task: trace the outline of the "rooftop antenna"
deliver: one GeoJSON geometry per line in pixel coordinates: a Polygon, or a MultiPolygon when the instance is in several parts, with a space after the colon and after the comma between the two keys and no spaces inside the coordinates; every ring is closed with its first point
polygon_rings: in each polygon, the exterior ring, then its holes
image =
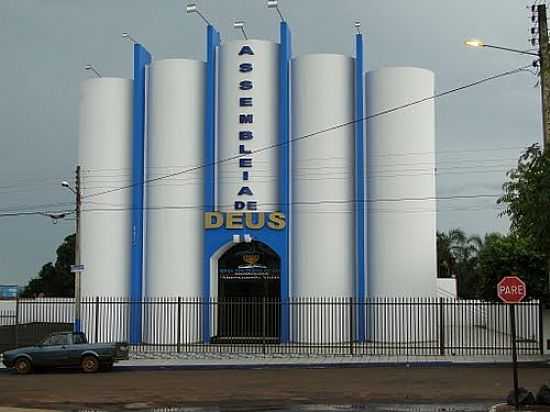
{"type": "Polygon", "coordinates": [[[103,77],[101,75],[96,69],[93,65],[89,64],[85,66],[84,69],[88,71],[91,71],[99,78],[103,77]]]}
{"type": "Polygon", "coordinates": [[[186,7],[186,12],[189,13],[187,14],[194,13],[198,14],[203,21],[208,25],[212,25],[211,24],[205,16],[201,13],[196,4],[197,3],[189,3],[186,7]]]}
{"type": "Polygon", "coordinates": [[[244,28],[245,24],[245,22],[243,21],[235,21],[233,25],[234,28],[236,29],[240,29],[243,35],[245,40],[249,40],[244,28]]]}
{"type": "Polygon", "coordinates": [[[276,9],[277,12],[282,22],[286,21],[280,10],[278,6],[278,0],[268,0],[267,3],[267,7],[276,9]]]}

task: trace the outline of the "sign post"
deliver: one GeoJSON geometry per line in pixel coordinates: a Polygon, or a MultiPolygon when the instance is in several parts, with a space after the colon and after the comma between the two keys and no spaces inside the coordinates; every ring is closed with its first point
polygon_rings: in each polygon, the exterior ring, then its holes
{"type": "Polygon", "coordinates": [[[519,410],[518,389],[517,357],[516,336],[515,304],[519,303],[526,297],[527,291],[525,283],[517,276],[505,276],[497,285],[497,295],[504,303],[508,304],[510,313],[510,323],[512,346],[513,379],[514,389],[514,405],[516,410],[519,410]]]}

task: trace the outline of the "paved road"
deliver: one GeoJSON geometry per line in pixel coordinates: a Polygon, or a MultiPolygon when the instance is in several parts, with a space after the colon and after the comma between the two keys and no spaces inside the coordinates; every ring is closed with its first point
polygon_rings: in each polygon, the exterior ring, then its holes
{"type": "MultiPolygon", "coordinates": [[[[142,403],[135,407],[140,409],[156,406],[174,406],[241,405],[252,403],[265,406],[299,403],[362,404],[372,401],[498,401],[503,399],[510,388],[512,379],[510,367],[409,367],[329,368],[322,369],[292,368],[191,370],[181,369],[154,370],[115,368],[114,372],[85,375],[75,371],[61,371],[21,376],[5,371],[0,372],[0,406],[73,409],[87,407],[105,408],[112,409],[128,404],[142,403]]],[[[521,367],[519,376],[521,385],[535,391],[542,383],[550,382],[550,367],[521,367]]]]}

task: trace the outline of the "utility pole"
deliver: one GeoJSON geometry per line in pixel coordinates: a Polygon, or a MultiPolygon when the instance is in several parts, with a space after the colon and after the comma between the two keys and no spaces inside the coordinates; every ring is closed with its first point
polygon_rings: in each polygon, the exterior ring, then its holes
{"type": "Polygon", "coordinates": [[[544,150],[550,150],[550,49],[548,31],[547,14],[546,5],[544,4],[537,5],[539,46],[540,66],[540,80],[542,103],[543,135],[544,150]]]}
{"type": "MultiPolygon", "coordinates": [[[[75,248],[75,266],[81,266],[80,239],[80,231],[81,203],[81,178],[80,165],[77,165],[75,175],[75,185],[76,207],[75,211],[76,219],[75,248]]],[[[78,269],[75,273],[75,323],[74,327],[76,332],[81,332],[81,272],[80,268],[76,268],[78,269]]]]}

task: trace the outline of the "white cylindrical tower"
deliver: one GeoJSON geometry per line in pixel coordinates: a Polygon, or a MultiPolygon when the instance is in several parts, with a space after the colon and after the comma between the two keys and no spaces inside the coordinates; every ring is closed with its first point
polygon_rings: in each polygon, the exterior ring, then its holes
{"type": "MultiPolygon", "coordinates": [[[[428,100],[396,111],[366,119],[367,156],[367,173],[368,287],[367,292],[369,297],[425,297],[436,296],[436,215],[435,184],[435,127],[434,100],[428,100]]],[[[434,76],[432,72],[424,69],[408,67],[391,67],[366,73],[366,117],[434,95],[434,76]]]]}
{"type": "Polygon", "coordinates": [[[145,292],[149,302],[145,310],[145,341],[156,344],[172,344],[176,342],[192,342],[198,339],[199,329],[186,323],[191,319],[196,322],[200,316],[200,304],[183,304],[182,308],[187,315],[181,319],[181,337],[177,338],[177,297],[182,297],[185,301],[199,298],[202,294],[202,264],[203,244],[202,209],[203,199],[203,169],[199,167],[204,163],[204,104],[205,66],[203,62],[184,59],[166,59],[153,62],[149,72],[147,158],[146,163],[147,179],[153,179],[191,169],[197,169],[149,183],[146,187],[147,223],[146,227],[145,292]],[[173,333],[166,333],[171,327],[173,333]]]}
{"type": "MultiPolygon", "coordinates": [[[[353,297],[355,250],[354,243],[354,124],[345,126],[292,142],[292,211],[292,293],[292,297],[347,298],[353,297]]],[[[294,139],[350,122],[354,117],[354,59],[340,55],[314,54],[298,57],[292,61],[292,138],[294,139]]],[[[294,316],[294,330],[305,340],[319,342],[341,341],[349,338],[347,312],[336,317],[332,311],[334,324],[324,332],[323,336],[305,336],[298,331],[307,329],[295,322],[307,322],[312,316],[294,316]]],[[[312,318],[323,317],[321,312],[312,318]]],[[[346,310],[345,305],[341,305],[342,311],[346,310]]]]}
{"type": "Polygon", "coordinates": [[[257,153],[249,153],[256,150],[276,145],[278,141],[278,86],[279,82],[278,69],[279,48],[277,43],[260,40],[240,40],[225,43],[220,47],[219,70],[219,123],[217,156],[219,160],[217,177],[218,207],[221,211],[244,210],[274,211],[278,209],[278,150],[273,148],[257,153]]]}
{"type": "MultiPolygon", "coordinates": [[[[203,185],[203,168],[173,176],[147,184],[146,295],[150,297],[168,297],[172,296],[193,297],[201,296],[203,233],[202,223],[203,185]]],[[[204,62],[182,59],[167,59],[153,62],[149,72],[147,162],[147,179],[152,179],[193,168],[202,165],[204,156],[204,62]]]]}
{"type": "Polygon", "coordinates": [[[82,196],[81,237],[81,261],[85,268],[82,277],[82,297],[104,296],[117,297],[129,297],[131,191],[127,189],[115,191],[87,199],[88,195],[129,185],[131,177],[132,107],[132,82],[126,79],[114,78],[93,78],[83,82],[81,89],[80,110],[79,163],[81,167],[82,196]]]}

